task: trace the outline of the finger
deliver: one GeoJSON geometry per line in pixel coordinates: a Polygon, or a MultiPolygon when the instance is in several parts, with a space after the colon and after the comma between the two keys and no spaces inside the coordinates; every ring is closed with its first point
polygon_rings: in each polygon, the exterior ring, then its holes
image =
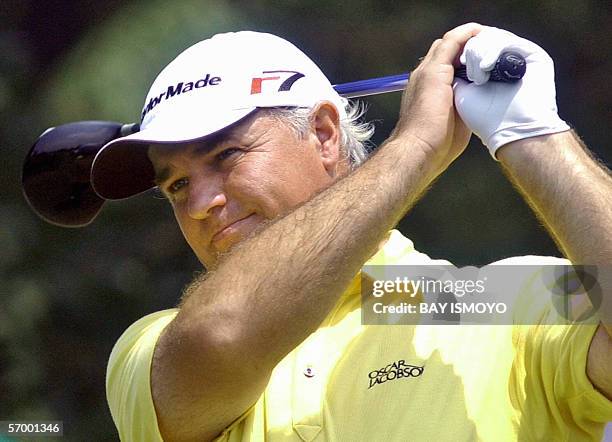
{"type": "MultiPolygon", "coordinates": [[[[508,41],[512,41],[519,37],[511,33],[494,27],[489,27],[479,34],[479,36],[474,40],[478,40],[486,43],[480,44],[483,48],[479,51],[480,57],[479,67],[484,70],[491,70],[496,64],[500,54],[508,43],[508,41]]],[[[478,45],[476,41],[474,41],[474,47],[478,45]]],[[[467,44],[470,45],[471,42],[467,44]]]]}
{"type": "Polygon", "coordinates": [[[460,65],[459,57],[463,46],[458,40],[442,39],[438,45],[434,48],[432,48],[431,56],[429,60],[431,63],[439,65],[458,66],[460,65]]]}
{"type": "Polygon", "coordinates": [[[495,66],[502,50],[491,50],[482,55],[482,59],[479,64],[479,68],[484,71],[488,71],[492,70],[495,66]]]}
{"type": "Polygon", "coordinates": [[[479,66],[476,60],[475,60],[470,63],[468,60],[467,69],[467,76],[473,83],[477,85],[481,85],[485,83],[489,80],[490,76],[490,72],[483,69],[479,66]]]}
{"type": "Polygon", "coordinates": [[[481,34],[469,40],[466,45],[462,55],[465,62],[467,78],[478,85],[486,83],[490,77],[490,73],[479,66],[480,55],[477,51],[473,50],[473,43],[481,34]]]}
{"type": "Polygon", "coordinates": [[[465,44],[469,38],[477,35],[484,27],[484,26],[478,23],[471,22],[458,26],[453,29],[446,32],[443,38],[446,39],[458,40],[461,44],[465,44]]]}
{"type": "Polygon", "coordinates": [[[455,64],[457,61],[460,53],[466,42],[472,37],[476,35],[482,30],[483,26],[477,23],[468,23],[457,27],[447,32],[444,36],[441,43],[432,51],[432,59],[437,62],[442,63],[455,64]]]}
{"type": "Polygon", "coordinates": [[[434,51],[436,50],[438,46],[442,43],[442,39],[436,39],[432,44],[429,49],[427,53],[422,59],[422,63],[426,63],[430,61],[433,56],[434,51]]]}

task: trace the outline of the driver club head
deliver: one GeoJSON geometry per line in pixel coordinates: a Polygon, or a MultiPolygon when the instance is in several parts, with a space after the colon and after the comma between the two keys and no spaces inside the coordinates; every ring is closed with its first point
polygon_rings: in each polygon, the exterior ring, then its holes
{"type": "Polygon", "coordinates": [[[127,124],[105,121],[82,121],[62,125],[48,129],[41,135],[27,154],[22,171],[22,186],[26,200],[35,212],[43,219],[52,224],[64,227],[82,227],[92,222],[100,211],[105,201],[94,190],[90,181],[91,167],[97,152],[107,143],[119,137],[126,136],[139,130],[138,124],[127,124]]]}

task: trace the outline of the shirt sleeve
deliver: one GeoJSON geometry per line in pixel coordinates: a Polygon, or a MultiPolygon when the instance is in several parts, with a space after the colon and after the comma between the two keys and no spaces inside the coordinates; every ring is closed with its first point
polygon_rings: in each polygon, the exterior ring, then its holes
{"type": "Polygon", "coordinates": [[[130,326],[122,335],[116,343],[110,355],[106,376],[106,389],[107,399],[113,420],[118,431],[121,441],[128,442],[146,442],[162,441],[158,426],[150,385],[150,375],[152,358],[156,343],[163,330],[172,320],[178,312],[177,308],[154,313],[142,318],[130,326]]]}
{"type": "MultiPolygon", "coordinates": [[[[612,402],[595,388],[586,374],[587,359],[591,342],[598,327],[597,323],[571,323],[562,317],[548,302],[536,324],[515,326],[514,341],[517,351],[513,371],[515,378],[514,387],[510,392],[514,404],[520,409],[519,440],[552,440],[597,441],[601,440],[606,422],[612,421],[612,402]]],[[[567,260],[549,257],[521,257],[526,259],[520,259],[508,264],[571,265],[567,260]]],[[[536,277],[528,286],[528,296],[551,298],[550,288],[536,277]]]]}
{"type": "Polygon", "coordinates": [[[593,325],[537,325],[524,328],[520,341],[523,357],[518,370],[523,371],[522,394],[523,421],[534,420],[524,427],[532,429],[550,427],[564,440],[601,440],[605,424],[612,420],[612,403],[593,386],[586,373],[586,366],[589,347],[597,326],[593,325]],[[549,425],[540,425],[547,421],[549,425]]]}

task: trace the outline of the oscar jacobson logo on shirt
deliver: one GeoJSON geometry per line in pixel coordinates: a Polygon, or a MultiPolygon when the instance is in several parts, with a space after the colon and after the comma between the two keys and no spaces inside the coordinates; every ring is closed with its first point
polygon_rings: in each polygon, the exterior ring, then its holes
{"type": "Polygon", "coordinates": [[[369,389],[376,385],[386,383],[384,382],[405,378],[407,379],[411,377],[417,378],[424,372],[424,366],[417,366],[406,364],[404,360],[400,360],[389,364],[377,370],[372,371],[368,374],[369,382],[368,390],[369,389]]]}

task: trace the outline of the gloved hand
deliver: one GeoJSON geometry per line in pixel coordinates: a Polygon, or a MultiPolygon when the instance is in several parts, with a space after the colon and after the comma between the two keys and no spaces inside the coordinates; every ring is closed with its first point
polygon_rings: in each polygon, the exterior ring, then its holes
{"type": "Polygon", "coordinates": [[[536,44],[515,35],[507,31],[492,27],[487,27],[468,41],[460,58],[461,63],[466,65],[467,76],[473,83],[457,79],[454,88],[454,97],[456,109],[464,122],[482,141],[496,160],[496,150],[507,143],[529,137],[565,131],[571,129],[558,115],[557,111],[553,61],[547,53],[536,44]],[[488,82],[489,72],[493,69],[500,54],[507,51],[515,51],[526,59],[526,72],[522,80],[516,83],[488,82]]]}

